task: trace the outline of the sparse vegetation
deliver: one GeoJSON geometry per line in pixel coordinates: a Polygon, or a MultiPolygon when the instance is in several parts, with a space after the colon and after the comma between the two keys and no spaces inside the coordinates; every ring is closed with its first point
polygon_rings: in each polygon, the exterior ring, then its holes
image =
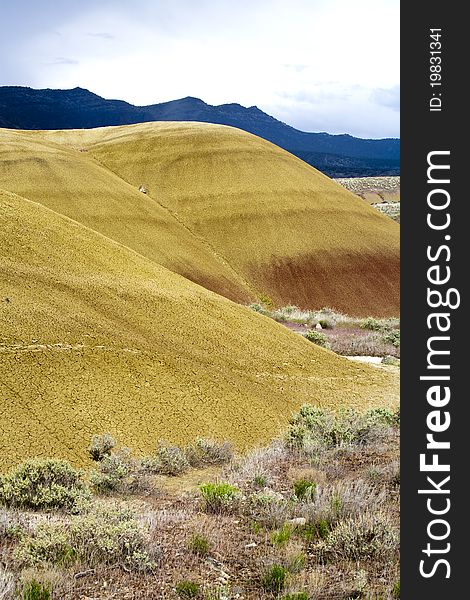
{"type": "Polygon", "coordinates": [[[379,319],[372,317],[361,319],[350,317],[328,308],[317,311],[303,310],[295,306],[287,306],[271,311],[260,305],[251,305],[251,308],[283,324],[316,344],[329,349],[339,354],[350,356],[358,355],[362,356],[388,356],[399,357],[400,351],[400,340],[399,319],[395,318],[379,319]]]}
{"type": "Polygon", "coordinates": [[[14,553],[14,558],[21,566],[67,566],[77,563],[89,566],[122,564],[131,569],[141,571],[152,570],[154,565],[147,550],[147,536],[131,511],[122,509],[96,506],[93,511],[83,515],[72,517],[65,527],[63,523],[41,523],[35,531],[21,539],[14,553]]]}
{"type": "Polygon", "coordinates": [[[14,577],[12,573],[6,569],[3,565],[0,564],[0,600],[10,600],[13,596],[14,591],[15,587],[14,577]]]}
{"type": "Polygon", "coordinates": [[[368,177],[352,178],[336,179],[342,186],[356,194],[376,209],[399,223],[400,221],[400,177],[390,176],[388,177],[368,177]]]}
{"type": "MultiPolygon", "coordinates": [[[[138,590],[141,598],[152,598],[157,588],[167,597],[218,599],[228,598],[235,592],[262,600],[340,597],[399,597],[398,544],[399,477],[398,464],[398,442],[399,410],[378,408],[364,412],[340,411],[335,414],[307,405],[294,415],[285,438],[274,440],[271,445],[230,459],[222,463],[212,443],[193,463],[221,480],[198,485],[190,470],[179,475],[148,476],[139,459],[117,445],[95,465],[95,474],[104,465],[115,464],[119,473],[120,460],[132,466],[116,487],[108,488],[105,495],[94,485],[95,494],[77,516],[59,509],[54,513],[32,513],[18,507],[4,507],[0,512],[0,555],[10,571],[0,570],[0,584],[10,591],[8,600],[21,596],[26,584],[35,580],[41,589],[49,591],[51,600],[62,597],[97,597],[103,591],[99,582],[113,580],[113,590],[125,596],[124,590],[138,590]],[[159,486],[159,494],[130,493],[130,481],[143,476],[150,477],[148,485],[159,486]],[[83,577],[74,578],[72,573],[84,573],[83,577]]],[[[206,448],[206,443],[196,442],[182,449],[190,455],[197,448],[206,448]]]]}
{"type": "Polygon", "coordinates": [[[399,544],[398,531],[381,513],[373,515],[365,514],[358,517],[354,517],[339,523],[328,535],[324,541],[319,543],[319,549],[326,558],[333,558],[341,560],[369,560],[386,561],[398,553],[399,544]]]}

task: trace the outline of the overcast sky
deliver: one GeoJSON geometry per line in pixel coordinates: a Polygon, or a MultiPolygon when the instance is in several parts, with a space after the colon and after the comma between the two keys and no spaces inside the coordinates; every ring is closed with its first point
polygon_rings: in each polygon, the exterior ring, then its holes
{"type": "Polygon", "coordinates": [[[84,87],[106,98],[123,99],[140,106],[188,96],[198,97],[211,104],[237,102],[246,106],[255,105],[270,114],[302,130],[350,134],[362,137],[399,137],[399,0],[194,0],[0,0],[0,85],[25,85],[37,88],[61,88],[84,87]]]}

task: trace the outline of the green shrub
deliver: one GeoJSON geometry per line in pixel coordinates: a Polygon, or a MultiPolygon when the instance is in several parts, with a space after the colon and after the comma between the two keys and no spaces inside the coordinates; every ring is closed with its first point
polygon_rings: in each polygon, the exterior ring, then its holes
{"type": "Polygon", "coordinates": [[[318,518],[318,519],[308,523],[300,529],[300,535],[309,542],[319,539],[326,539],[326,538],[331,530],[331,524],[329,520],[325,518],[318,518]]]}
{"type": "Polygon", "coordinates": [[[287,594],[282,596],[280,600],[309,600],[309,596],[308,593],[304,592],[296,592],[298,593],[287,594]]]}
{"type": "Polygon", "coordinates": [[[101,435],[93,435],[88,451],[89,454],[92,459],[97,462],[102,461],[103,459],[111,454],[111,452],[116,445],[116,441],[110,434],[106,433],[101,435]]]}
{"type": "Polygon", "coordinates": [[[254,303],[250,305],[249,304],[249,308],[260,314],[267,316],[269,316],[269,312],[262,304],[258,303],[254,303]]]}
{"type": "Polygon", "coordinates": [[[265,591],[279,594],[285,586],[286,581],[288,574],[288,570],[284,566],[277,564],[273,564],[265,570],[266,571],[262,574],[260,582],[261,586],[265,591]]]}
{"type": "Polygon", "coordinates": [[[220,443],[212,440],[208,440],[203,438],[198,438],[195,443],[187,446],[184,451],[186,457],[189,463],[193,467],[200,467],[208,465],[218,465],[230,462],[233,457],[233,448],[230,442],[225,441],[220,443]]]}
{"type": "Polygon", "coordinates": [[[214,513],[220,513],[230,511],[234,504],[239,494],[239,489],[227,483],[207,483],[200,486],[200,490],[204,503],[204,508],[207,512],[214,513]]]}
{"type": "Polygon", "coordinates": [[[321,543],[319,549],[327,559],[348,560],[358,561],[363,560],[385,560],[398,552],[399,544],[399,536],[397,531],[381,513],[372,515],[366,514],[340,522],[328,535],[325,541],[321,543]]]}
{"type": "Polygon", "coordinates": [[[66,460],[52,459],[41,459],[37,458],[27,460],[11,470],[8,474],[0,477],[0,503],[6,506],[36,510],[45,510],[62,509],[72,512],[78,512],[90,497],[89,491],[81,480],[82,472],[75,470],[66,460]]]}
{"type": "Polygon", "coordinates": [[[167,445],[165,441],[160,441],[155,455],[153,456],[142,459],[142,466],[144,470],[152,473],[164,475],[175,476],[185,472],[189,469],[190,465],[184,451],[180,447],[167,445]]]}
{"type": "Polygon", "coordinates": [[[176,592],[181,598],[186,599],[196,598],[199,594],[199,585],[194,582],[184,580],[180,582],[176,585],[176,592]]]}
{"type": "Polygon", "coordinates": [[[360,326],[362,329],[366,329],[372,331],[382,331],[383,329],[383,324],[378,320],[372,317],[367,317],[361,321],[360,326]]]}
{"type": "Polygon", "coordinates": [[[253,485],[258,488],[262,488],[266,486],[267,482],[267,478],[266,475],[259,474],[254,476],[253,481],[253,485]]]}
{"type": "Polygon", "coordinates": [[[393,584],[392,591],[392,597],[397,600],[401,599],[400,598],[400,579],[393,584]]]}
{"type": "Polygon", "coordinates": [[[198,533],[194,533],[189,540],[187,545],[189,550],[193,553],[200,556],[206,556],[209,552],[209,542],[206,537],[198,533]]]}
{"type": "Polygon", "coordinates": [[[276,546],[283,546],[287,544],[291,537],[293,532],[293,528],[288,524],[284,523],[280,530],[276,531],[277,532],[272,533],[271,538],[272,544],[276,546]]]}
{"type": "Polygon", "coordinates": [[[299,499],[307,499],[312,500],[316,490],[316,483],[309,480],[304,479],[300,479],[295,481],[293,485],[294,492],[295,496],[299,499]]]}
{"type": "Polygon", "coordinates": [[[365,418],[366,422],[371,426],[382,426],[399,427],[400,423],[400,408],[398,407],[394,412],[389,409],[383,408],[379,408],[371,409],[365,413],[365,418]]]}
{"type": "Polygon", "coordinates": [[[19,593],[19,598],[22,600],[51,600],[51,589],[33,579],[30,581],[23,584],[19,593]]]}
{"type": "Polygon", "coordinates": [[[326,539],[331,529],[330,527],[330,523],[325,519],[320,519],[316,524],[316,529],[318,536],[322,539],[326,539]]]}
{"type": "Polygon", "coordinates": [[[297,414],[291,418],[289,427],[285,435],[285,441],[288,447],[312,452],[323,449],[329,449],[352,445],[362,446],[382,429],[391,426],[399,426],[399,412],[392,412],[385,409],[374,409],[362,414],[353,409],[346,409],[334,414],[309,405],[304,405],[297,414]]]}
{"type": "Polygon", "coordinates": [[[388,332],[383,335],[383,340],[388,343],[391,343],[394,347],[399,348],[400,346],[400,330],[398,329],[392,329],[392,330],[388,332]]]}
{"type": "Polygon", "coordinates": [[[274,307],[274,302],[271,297],[265,294],[261,294],[258,298],[259,302],[267,309],[271,311],[274,307]]]}
{"type": "Polygon", "coordinates": [[[308,330],[303,336],[309,341],[324,348],[329,348],[329,345],[327,336],[319,331],[313,330],[308,330]]]}

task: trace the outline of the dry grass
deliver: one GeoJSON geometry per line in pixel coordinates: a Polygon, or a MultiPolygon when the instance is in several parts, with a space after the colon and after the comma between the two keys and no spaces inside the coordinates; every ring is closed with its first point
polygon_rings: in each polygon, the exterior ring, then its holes
{"type": "Polygon", "coordinates": [[[41,203],[135,250],[144,256],[209,288],[238,301],[268,295],[279,306],[293,301],[301,306],[317,308],[329,304],[351,314],[384,316],[397,313],[399,304],[399,231],[398,227],[311,167],[283,150],[253,135],[225,126],[194,123],[148,123],[90,130],[49,132],[0,132],[0,150],[3,154],[0,164],[0,187],[41,203]],[[143,183],[147,194],[137,191],[143,183]]]}
{"type": "Polygon", "coordinates": [[[329,330],[326,332],[331,349],[335,352],[342,355],[349,356],[359,355],[362,356],[379,356],[383,357],[388,356],[400,357],[400,348],[388,342],[384,341],[384,335],[378,332],[372,332],[354,328],[342,329],[329,330]]]}

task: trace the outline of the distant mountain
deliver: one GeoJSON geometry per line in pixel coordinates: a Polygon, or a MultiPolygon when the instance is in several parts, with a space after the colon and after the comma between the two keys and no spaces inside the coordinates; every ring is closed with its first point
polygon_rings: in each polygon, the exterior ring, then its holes
{"type": "Polygon", "coordinates": [[[400,141],[394,138],[377,140],[356,138],[349,135],[332,135],[325,133],[309,133],[300,131],[268,115],[255,106],[247,108],[237,104],[210,105],[199,99],[190,97],[153,105],[138,107],[121,100],[107,100],[87,90],[78,87],[70,90],[35,89],[16,86],[0,87],[0,127],[19,129],[69,129],[130,124],[151,121],[199,121],[233,126],[257,135],[287,150],[313,166],[333,177],[399,175],[400,141]]]}

